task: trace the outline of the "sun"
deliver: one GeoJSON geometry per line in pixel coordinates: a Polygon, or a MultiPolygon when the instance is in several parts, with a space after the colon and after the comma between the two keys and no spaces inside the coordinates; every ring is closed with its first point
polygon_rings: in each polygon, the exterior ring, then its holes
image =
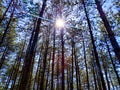
{"type": "Polygon", "coordinates": [[[65,24],[65,22],[62,18],[58,18],[57,20],[56,18],[55,26],[58,28],[63,28],[65,24]]]}

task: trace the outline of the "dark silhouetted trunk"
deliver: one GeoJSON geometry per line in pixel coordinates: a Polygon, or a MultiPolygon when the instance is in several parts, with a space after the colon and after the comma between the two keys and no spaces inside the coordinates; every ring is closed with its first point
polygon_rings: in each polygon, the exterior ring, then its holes
{"type": "Polygon", "coordinates": [[[15,66],[15,70],[13,76],[10,90],[14,90],[17,79],[17,78],[19,71],[20,66],[22,57],[23,57],[23,53],[25,46],[26,40],[25,40],[23,45],[22,48],[21,47],[19,54],[18,52],[18,56],[16,60],[17,62],[15,66]]]}
{"type": "Polygon", "coordinates": [[[69,73],[70,75],[69,70],[71,68],[67,67],[67,90],[70,90],[70,84],[69,73]]]}
{"type": "Polygon", "coordinates": [[[43,68],[41,72],[41,75],[40,86],[39,90],[44,90],[44,81],[46,68],[47,62],[47,58],[49,45],[49,36],[48,36],[46,41],[45,44],[45,49],[43,59],[43,67],[41,68],[43,68]]]}
{"type": "Polygon", "coordinates": [[[61,67],[62,75],[62,80],[61,78],[62,82],[61,80],[62,84],[62,88],[61,86],[62,90],[65,90],[65,81],[64,77],[65,79],[64,74],[64,38],[63,40],[64,32],[62,28],[61,33],[61,40],[62,52],[61,51],[62,55],[62,57],[61,61],[62,59],[61,63],[61,67]]]}
{"type": "Polygon", "coordinates": [[[15,9],[15,7],[13,7],[13,9],[11,13],[10,18],[4,31],[0,41],[0,47],[2,43],[3,43],[4,39],[6,36],[11,22],[12,21],[15,9]]]}
{"type": "Polygon", "coordinates": [[[72,47],[72,56],[71,54],[72,58],[72,65],[70,71],[71,69],[70,77],[71,75],[70,80],[70,90],[73,90],[74,86],[73,88],[73,78],[74,68],[73,70],[74,64],[73,66],[74,62],[74,39],[73,41],[74,37],[74,35],[71,41],[72,47]]]}
{"type": "Polygon", "coordinates": [[[113,89],[114,90],[115,90],[115,88],[112,80],[110,74],[109,75],[109,80],[110,78],[111,85],[113,89]]]}
{"type": "Polygon", "coordinates": [[[100,6],[100,1],[99,0],[95,0],[96,6],[97,4],[97,9],[99,12],[101,18],[103,22],[107,32],[110,39],[111,44],[113,47],[115,54],[119,61],[120,64],[120,48],[115,38],[115,36],[113,32],[107,19],[101,5],[100,6]]]}
{"type": "Polygon", "coordinates": [[[78,76],[79,86],[79,90],[82,90],[81,78],[81,74],[79,69],[78,62],[77,63],[78,76]]]}
{"type": "Polygon", "coordinates": [[[95,86],[95,90],[98,90],[97,86],[96,77],[94,66],[94,64],[92,64],[92,70],[94,81],[95,86]]]}
{"type": "Polygon", "coordinates": [[[54,75],[54,65],[55,53],[55,36],[56,32],[54,28],[53,37],[53,50],[52,63],[52,69],[51,82],[51,90],[53,90],[53,85],[54,81],[53,83],[54,75]]]}
{"type": "Polygon", "coordinates": [[[76,56],[75,43],[75,41],[73,46],[74,48],[74,53],[75,65],[76,74],[76,78],[77,90],[81,90],[79,88],[79,73],[78,75],[79,71],[78,64],[76,56]]]}
{"type": "Polygon", "coordinates": [[[59,90],[59,71],[60,73],[59,69],[59,65],[60,57],[60,53],[58,49],[58,56],[56,68],[57,70],[57,86],[56,90],[59,90]]]}
{"type": "Polygon", "coordinates": [[[109,46],[107,42],[107,38],[105,36],[105,41],[108,52],[111,62],[113,66],[113,69],[117,77],[117,79],[120,86],[120,78],[118,73],[116,69],[116,67],[111,54],[109,46]]]}
{"type": "Polygon", "coordinates": [[[94,41],[93,33],[92,32],[90,20],[88,15],[87,12],[84,0],[82,0],[83,2],[82,1],[84,8],[85,14],[87,19],[89,30],[92,43],[93,47],[93,49],[95,56],[96,64],[98,68],[98,73],[100,77],[101,83],[102,81],[102,86],[103,90],[106,90],[106,87],[103,75],[101,67],[99,60],[98,55],[94,41]]]}
{"type": "MultiPolygon", "coordinates": [[[[20,83],[19,88],[18,90],[27,90],[29,88],[28,85],[29,84],[31,83],[30,78],[31,78],[30,74],[31,76],[31,70],[33,66],[33,60],[35,51],[35,47],[37,43],[39,33],[40,29],[41,19],[39,18],[37,22],[37,27],[36,25],[35,32],[33,38],[33,40],[30,44],[27,50],[26,55],[24,60],[24,64],[22,70],[22,74],[20,83]]],[[[39,14],[40,18],[41,17],[43,16],[43,12],[44,12],[46,5],[46,1],[48,0],[44,0],[43,3],[41,10],[39,14]]]]}
{"type": "Polygon", "coordinates": [[[110,84],[107,72],[108,72],[106,64],[106,63],[103,59],[103,67],[105,74],[106,81],[107,83],[108,90],[110,90],[110,84]]]}
{"type": "Polygon", "coordinates": [[[48,81],[50,70],[49,66],[50,67],[51,56],[51,52],[50,55],[48,66],[47,71],[47,76],[46,81],[45,90],[47,90],[48,85],[48,81]]]}
{"type": "Polygon", "coordinates": [[[40,83],[39,84],[40,80],[40,72],[42,64],[42,55],[43,47],[43,43],[40,50],[39,60],[38,61],[37,70],[35,76],[34,85],[33,86],[33,90],[38,90],[38,87],[40,83]]]}
{"type": "Polygon", "coordinates": [[[0,60],[0,69],[1,69],[5,61],[5,58],[8,51],[8,48],[7,45],[4,51],[0,60]]]}
{"type": "Polygon", "coordinates": [[[6,16],[6,14],[8,11],[13,1],[14,0],[11,0],[9,3],[8,7],[7,8],[0,19],[0,26],[2,22],[3,21],[5,16],[6,16]]]}
{"type": "Polygon", "coordinates": [[[15,67],[17,63],[17,59],[12,66],[11,69],[12,69],[8,76],[5,87],[4,89],[7,90],[11,82],[12,78],[13,74],[14,75],[16,67],[15,67]]]}

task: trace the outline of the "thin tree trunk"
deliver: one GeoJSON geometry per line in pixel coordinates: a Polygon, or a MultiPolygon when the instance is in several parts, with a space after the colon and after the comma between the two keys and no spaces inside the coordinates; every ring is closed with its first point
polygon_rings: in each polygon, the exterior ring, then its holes
{"type": "Polygon", "coordinates": [[[42,55],[41,55],[43,48],[43,43],[42,46],[40,50],[39,60],[38,63],[37,70],[35,76],[36,74],[33,87],[33,90],[39,90],[35,88],[39,87],[38,86],[39,82],[40,78],[39,80],[40,76],[41,65],[42,61],[41,63],[42,59],[41,61],[42,55]]]}
{"type": "Polygon", "coordinates": [[[115,54],[119,61],[120,64],[120,48],[115,38],[115,36],[113,32],[107,19],[104,12],[103,11],[101,4],[100,6],[100,1],[99,0],[95,0],[96,6],[97,4],[97,9],[99,12],[101,18],[103,22],[107,32],[110,39],[111,44],[114,50],[115,54]]]}
{"type": "Polygon", "coordinates": [[[2,43],[3,43],[4,39],[6,36],[11,22],[12,21],[15,9],[14,5],[13,8],[12,12],[10,16],[10,18],[5,29],[0,41],[0,47],[2,43]]]}
{"type": "Polygon", "coordinates": [[[113,82],[111,78],[110,74],[109,72],[109,77],[111,84],[113,88],[111,89],[115,90],[115,88],[113,82]]]}
{"type": "Polygon", "coordinates": [[[69,81],[70,83],[69,78],[69,66],[67,69],[67,90],[70,90],[70,88],[69,81]]]}
{"type": "Polygon", "coordinates": [[[55,38],[56,34],[55,36],[56,32],[54,28],[53,37],[53,50],[52,63],[52,69],[51,82],[51,90],[53,90],[53,85],[54,81],[53,83],[54,75],[54,65],[55,53],[55,38]]]}
{"type": "Polygon", "coordinates": [[[79,90],[82,90],[81,78],[80,69],[79,71],[78,61],[77,63],[78,75],[79,86],[79,90]]]}
{"type": "Polygon", "coordinates": [[[37,78],[36,80],[37,82],[37,89],[34,90],[39,90],[40,86],[40,83],[42,79],[41,78],[41,74],[42,66],[42,62],[39,63],[40,65],[38,69],[38,73],[37,71],[38,74],[36,74],[37,78]],[[38,75],[38,76],[37,77],[37,75],[38,75]]]}
{"type": "Polygon", "coordinates": [[[78,68],[78,64],[76,56],[75,43],[74,43],[73,47],[74,45],[74,54],[75,64],[76,74],[76,78],[77,90],[81,90],[79,88],[79,77],[78,72],[79,72],[78,68]]]}
{"type": "Polygon", "coordinates": [[[59,90],[59,74],[60,70],[59,72],[59,66],[60,56],[59,52],[60,53],[58,49],[58,55],[57,66],[56,65],[57,71],[57,89],[55,90],[59,90]]]}
{"type": "Polygon", "coordinates": [[[51,58],[51,54],[50,52],[50,56],[48,68],[47,71],[48,69],[47,74],[47,78],[46,83],[45,90],[47,90],[48,85],[48,81],[50,69],[49,66],[50,68],[50,62],[51,58]]]}
{"type": "Polygon", "coordinates": [[[73,90],[74,86],[73,88],[73,78],[74,68],[73,70],[74,64],[73,66],[74,60],[73,62],[74,58],[74,44],[73,37],[71,41],[72,47],[72,56],[71,54],[72,58],[72,62],[71,73],[70,72],[71,76],[70,80],[71,78],[70,83],[70,90],[73,90]]]}
{"type": "Polygon", "coordinates": [[[105,74],[106,82],[107,82],[108,90],[110,90],[110,86],[108,77],[107,72],[108,71],[106,65],[104,65],[105,63],[103,60],[103,66],[105,74]]]}
{"type": "Polygon", "coordinates": [[[88,24],[90,35],[92,43],[95,56],[96,63],[98,68],[98,74],[99,72],[101,83],[102,81],[102,86],[103,90],[106,90],[106,87],[103,75],[101,67],[99,60],[98,55],[94,41],[94,39],[92,31],[90,22],[89,17],[87,13],[87,12],[84,0],[82,0],[83,2],[82,1],[84,8],[84,9],[86,16],[88,24]]]}
{"type": "Polygon", "coordinates": [[[9,3],[8,7],[7,8],[4,13],[0,19],[0,26],[2,22],[3,21],[5,16],[9,9],[13,1],[14,0],[11,0],[9,3]]]}
{"type": "Polygon", "coordinates": [[[97,85],[95,72],[93,63],[92,66],[93,73],[92,71],[94,80],[95,87],[95,90],[98,90],[97,85]]]}
{"type": "Polygon", "coordinates": [[[86,55],[85,44],[83,35],[82,34],[83,44],[83,50],[85,63],[86,70],[87,80],[87,86],[88,90],[90,89],[89,80],[88,69],[87,64],[86,55]]]}
{"type": "Polygon", "coordinates": [[[11,84],[12,77],[14,73],[16,67],[15,67],[17,63],[17,61],[15,61],[11,68],[12,68],[12,70],[9,74],[7,79],[6,84],[4,89],[7,90],[9,86],[10,82],[11,84]]]}
{"type": "Polygon", "coordinates": [[[5,61],[5,58],[8,51],[8,48],[7,45],[4,51],[0,60],[0,69],[1,69],[5,61]]]}
{"type": "Polygon", "coordinates": [[[65,90],[65,85],[64,72],[64,42],[63,38],[64,34],[63,32],[64,32],[62,28],[61,33],[61,40],[62,52],[62,59],[61,64],[62,76],[62,88],[61,86],[62,90],[65,90]]]}
{"type": "Polygon", "coordinates": [[[109,46],[107,42],[106,38],[105,36],[105,41],[108,52],[111,62],[113,66],[113,69],[117,77],[117,79],[120,86],[120,78],[118,72],[117,72],[115,64],[113,60],[112,55],[111,55],[109,46]]]}
{"type": "Polygon", "coordinates": [[[15,71],[13,75],[13,78],[10,90],[14,90],[14,89],[16,82],[19,71],[21,61],[22,55],[23,57],[23,53],[25,46],[26,40],[25,40],[21,50],[20,49],[20,53],[18,55],[17,60],[16,58],[17,62],[17,63],[15,67],[16,67],[15,71]]]}
{"type": "MultiPolygon", "coordinates": [[[[40,84],[40,88],[38,89],[43,90],[44,88],[44,79],[45,73],[47,62],[47,58],[49,45],[49,40],[46,40],[46,46],[43,59],[43,68],[41,72],[41,77],[40,84]]],[[[48,35],[48,37],[49,37],[49,36],[48,35]]]]}

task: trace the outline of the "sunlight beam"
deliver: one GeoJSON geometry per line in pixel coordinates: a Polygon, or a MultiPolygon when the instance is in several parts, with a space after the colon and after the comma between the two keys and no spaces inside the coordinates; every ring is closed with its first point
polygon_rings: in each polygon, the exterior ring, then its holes
{"type": "Polygon", "coordinates": [[[58,18],[57,20],[56,18],[55,26],[58,28],[63,28],[65,24],[64,20],[62,18],[58,18]]]}

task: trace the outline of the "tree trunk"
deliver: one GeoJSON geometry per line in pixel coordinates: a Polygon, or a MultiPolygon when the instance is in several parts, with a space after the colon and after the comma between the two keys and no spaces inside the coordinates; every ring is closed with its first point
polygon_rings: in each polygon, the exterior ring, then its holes
{"type": "MultiPolygon", "coordinates": [[[[46,46],[45,47],[44,57],[43,57],[43,68],[41,72],[41,80],[40,80],[40,87],[39,90],[44,90],[44,76],[45,76],[46,66],[47,65],[47,55],[48,55],[48,48],[49,48],[49,40],[46,40],[46,44],[45,44],[46,46]]],[[[49,36],[48,36],[49,37],[49,36]]],[[[49,39],[49,38],[48,39],[49,39]]]]}
{"type": "Polygon", "coordinates": [[[80,69],[79,71],[78,61],[77,63],[78,75],[79,86],[79,90],[82,90],[81,78],[80,69]]]}
{"type": "Polygon", "coordinates": [[[107,66],[104,64],[107,63],[103,61],[103,68],[105,73],[106,83],[107,81],[108,90],[110,90],[110,86],[109,79],[107,73],[108,69],[107,71],[107,66]]]}
{"type": "MultiPolygon", "coordinates": [[[[30,77],[31,69],[33,66],[33,60],[32,62],[34,55],[35,47],[37,43],[39,33],[40,29],[41,19],[39,18],[37,22],[37,26],[35,30],[35,34],[33,38],[33,41],[31,42],[30,47],[28,47],[24,61],[24,64],[22,70],[21,82],[20,83],[19,90],[27,90],[27,85],[32,82],[29,82],[31,75],[30,77]]],[[[39,14],[40,17],[44,16],[43,15],[43,13],[45,9],[46,3],[47,0],[44,0],[43,3],[41,10],[39,14]]]]}
{"type": "Polygon", "coordinates": [[[57,64],[56,69],[57,67],[57,89],[55,90],[59,90],[59,71],[60,73],[59,69],[59,65],[60,57],[60,53],[58,49],[58,55],[57,64]]]}
{"type": "Polygon", "coordinates": [[[70,85],[69,81],[70,83],[69,78],[69,73],[70,75],[69,71],[69,67],[67,67],[67,90],[70,90],[70,86],[69,83],[70,85]]]}
{"type": "Polygon", "coordinates": [[[86,70],[87,80],[87,86],[88,90],[90,89],[89,81],[88,70],[87,64],[86,55],[85,44],[83,35],[82,34],[83,44],[83,50],[85,63],[86,70]]]}
{"type": "Polygon", "coordinates": [[[52,63],[52,69],[51,82],[51,90],[53,90],[53,85],[54,81],[53,83],[54,75],[54,65],[55,53],[55,36],[56,32],[54,28],[53,37],[53,50],[52,63]]]}
{"type": "Polygon", "coordinates": [[[93,73],[92,71],[94,80],[95,87],[95,90],[98,90],[97,85],[95,72],[93,63],[92,65],[92,69],[93,73]]]}
{"type": "Polygon", "coordinates": [[[4,13],[0,19],[0,26],[2,22],[3,21],[5,16],[9,9],[13,1],[14,0],[11,0],[7,8],[4,13]]]}
{"type": "Polygon", "coordinates": [[[74,60],[74,39],[73,41],[74,35],[71,41],[72,47],[72,56],[71,54],[72,58],[72,65],[70,71],[71,69],[71,73],[69,74],[71,74],[70,81],[70,90],[73,90],[74,86],[73,88],[73,78],[74,68],[73,70],[74,64],[73,66],[74,60]]]}
{"type": "Polygon", "coordinates": [[[115,89],[113,82],[111,78],[110,74],[109,72],[109,77],[112,87],[113,87],[112,90],[116,90],[115,89]]]}
{"type": "Polygon", "coordinates": [[[111,54],[110,51],[109,45],[108,45],[106,37],[105,36],[105,41],[108,52],[110,58],[113,68],[114,71],[117,77],[117,79],[120,86],[120,78],[118,73],[116,69],[116,67],[111,54]]]}
{"type": "Polygon", "coordinates": [[[48,69],[47,73],[47,77],[46,81],[45,90],[47,90],[48,85],[48,81],[50,69],[49,66],[50,68],[50,62],[51,58],[51,54],[50,52],[49,65],[48,63],[48,67],[47,71],[48,69]]]}
{"type": "Polygon", "coordinates": [[[99,12],[101,18],[103,22],[109,37],[111,42],[111,44],[114,50],[115,54],[119,61],[120,64],[120,48],[115,38],[115,36],[113,32],[107,19],[104,12],[103,11],[102,6],[101,8],[100,1],[99,0],[95,0],[96,6],[97,4],[97,9],[99,12]]]}
{"type": "Polygon", "coordinates": [[[17,63],[17,61],[15,61],[11,68],[12,68],[12,70],[9,74],[7,79],[6,84],[4,89],[7,90],[10,84],[15,72],[16,67],[15,67],[17,63]]]}
{"type": "Polygon", "coordinates": [[[23,55],[23,53],[25,46],[26,40],[25,40],[21,50],[20,49],[20,53],[18,53],[18,56],[16,60],[17,60],[17,64],[14,66],[16,67],[15,71],[13,75],[13,78],[10,90],[14,90],[15,85],[17,80],[17,77],[18,75],[21,62],[21,59],[23,55]]]}
{"type": "Polygon", "coordinates": [[[64,32],[62,28],[61,33],[61,40],[62,52],[62,59],[61,64],[62,76],[62,88],[61,86],[62,90],[65,90],[65,85],[64,72],[64,42],[63,38],[64,34],[63,32],[64,32]]]}
{"type": "Polygon", "coordinates": [[[98,68],[98,74],[99,72],[101,83],[102,81],[102,86],[103,90],[106,90],[106,85],[105,84],[103,75],[101,67],[99,60],[98,55],[94,41],[93,32],[92,34],[91,26],[88,14],[87,13],[87,12],[84,0],[82,0],[83,2],[82,1],[84,8],[84,9],[86,16],[88,24],[90,35],[92,43],[95,56],[96,63],[98,68]]]}
{"type": "Polygon", "coordinates": [[[11,21],[12,21],[15,9],[14,5],[13,8],[12,12],[10,16],[10,18],[4,31],[0,41],[0,47],[2,43],[3,43],[4,39],[5,38],[9,28],[11,21]]]}
{"type": "Polygon", "coordinates": [[[5,61],[5,58],[8,51],[8,48],[7,45],[4,51],[0,60],[0,69],[1,69],[5,61]]]}
{"type": "Polygon", "coordinates": [[[42,55],[42,53],[41,55],[43,48],[43,43],[42,46],[40,50],[39,61],[38,60],[37,70],[35,76],[34,85],[33,86],[33,90],[39,90],[37,88],[40,83],[39,84],[40,80],[40,73],[42,62],[41,63],[42,59],[41,61],[42,55]]]}
{"type": "Polygon", "coordinates": [[[78,72],[79,74],[78,65],[78,64],[76,56],[75,43],[74,43],[73,47],[74,45],[74,53],[75,65],[76,74],[76,78],[77,90],[81,90],[79,88],[79,77],[78,72]]]}

